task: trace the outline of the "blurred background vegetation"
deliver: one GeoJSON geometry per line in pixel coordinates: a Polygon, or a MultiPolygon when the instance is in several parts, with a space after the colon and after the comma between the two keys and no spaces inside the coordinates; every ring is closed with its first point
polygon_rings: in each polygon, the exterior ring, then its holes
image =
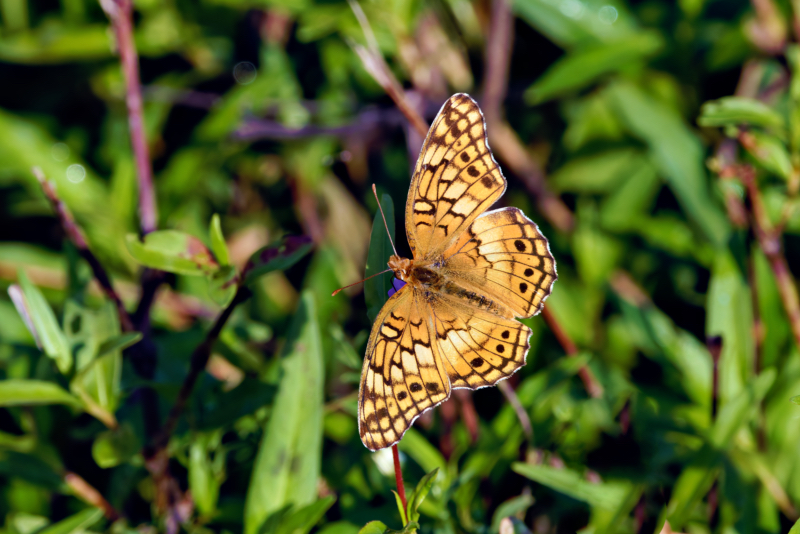
{"type": "Polygon", "coordinates": [[[369,189],[374,182],[393,213],[401,255],[407,255],[402,208],[425,124],[453,92],[470,92],[486,112],[490,143],[510,183],[501,204],[520,207],[543,228],[558,263],[559,277],[543,317],[526,320],[534,331],[527,365],[505,387],[460,393],[416,423],[399,445],[406,485],[430,490],[419,509],[420,532],[613,532],[788,533],[800,506],[800,405],[800,307],[792,271],[800,272],[800,65],[800,3],[796,0],[430,0],[200,0],[100,0],[0,0],[0,361],[0,531],[6,534],[95,532],[356,533],[370,520],[401,529],[390,449],[371,454],[359,441],[355,416],[358,380],[372,313],[384,298],[390,280],[329,296],[388,260],[382,226],[369,243],[376,203],[369,189]],[[143,130],[136,130],[136,75],[141,77],[143,130]]]}

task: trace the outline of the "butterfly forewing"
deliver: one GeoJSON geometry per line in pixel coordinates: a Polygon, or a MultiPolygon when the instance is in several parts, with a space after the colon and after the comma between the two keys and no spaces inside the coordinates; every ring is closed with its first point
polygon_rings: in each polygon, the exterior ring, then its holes
{"type": "Polygon", "coordinates": [[[447,101],[432,125],[415,168],[406,207],[406,230],[416,266],[426,270],[427,283],[414,278],[387,301],[374,324],[368,343],[359,392],[359,429],[362,442],[372,451],[395,444],[421,413],[448,399],[452,388],[481,388],[508,377],[525,364],[531,330],[514,318],[538,314],[556,278],[555,262],[538,227],[515,207],[485,212],[505,192],[506,182],[489,149],[483,117],[476,103],[468,95],[456,94],[447,101]]]}
{"type": "Polygon", "coordinates": [[[422,148],[412,180],[406,207],[406,227],[409,243],[416,259],[432,258],[438,255],[482,213],[492,205],[505,191],[506,182],[488,147],[483,116],[475,101],[467,95],[457,93],[445,103],[431,127],[422,148]]]}
{"type": "Polygon", "coordinates": [[[536,226],[518,208],[506,208],[490,212],[477,219],[469,229],[444,254],[446,271],[481,289],[488,297],[511,309],[515,317],[529,317],[540,312],[557,276],[554,258],[550,252],[547,241],[536,226]]]}

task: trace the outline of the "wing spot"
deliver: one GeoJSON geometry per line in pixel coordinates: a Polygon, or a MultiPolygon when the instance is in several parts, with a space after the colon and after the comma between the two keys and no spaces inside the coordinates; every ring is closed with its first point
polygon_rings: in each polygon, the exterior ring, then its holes
{"type": "Polygon", "coordinates": [[[477,357],[470,361],[471,366],[475,368],[479,368],[480,367],[484,364],[484,360],[479,357],[477,357]]]}
{"type": "Polygon", "coordinates": [[[523,282],[524,283],[520,283],[519,288],[522,293],[524,293],[527,291],[528,287],[528,285],[527,284],[523,282]]]}
{"type": "Polygon", "coordinates": [[[510,333],[508,330],[504,330],[501,335],[503,339],[508,339],[510,335],[510,333]]]}
{"type": "Polygon", "coordinates": [[[377,411],[377,415],[378,419],[381,419],[386,418],[389,416],[388,411],[386,408],[382,408],[377,411]]]}
{"type": "Polygon", "coordinates": [[[422,390],[423,388],[421,384],[416,382],[415,382],[411,384],[409,388],[412,392],[418,392],[422,390]]]}
{"type": "Polygon", "coordinates": [[[491,177],[487,175],[483,177],[481,181],[485,188],[491,188],[493,185],[493,181],[491,177]]]}
{"type": "Polygon", "coordinates": [[[407,398],[407,393],[404,391],[400,391],[397,396],[397,399],[401,401],[407,398]]]}
{"type": "Polygon", "coordinates": [[[437,393],[439,390],[439,384],[432,382],[428,382],[430,383],[426,383],[426,388],[429,392],[433,393],[437,393]]]}
{"type": "Polygon", "coordinates": [[[467,171],[470,176],[474,177],[478,177],[481,173],[476,169],[474,165],[472,165],[468,167],[467,171]]]}
{"type": "Polygon", "coordinates": [[[505,348],[502,344],[498,344],[496,347],[497,352],[499,353],[503,353],[505,349],[505,348]]]}
{"type": "Polygon", "coordinates": [[[532,276],[534,272],[532,269],[529,268],[525,270],[524,273],[525,276],[528,277],[532,276]]]}
{"type": "Polygon", "coordinates": [[[520,240],[515,240],[514,243],[515,248],[520,252],[524,252],[526,250],[526,246],[524,242],[520,240]]]}
{"type": "Polygon", "coordinates": [[[469,156],[466,152],[462,152],[460,156],[461,160],[466,163],[467,162],[469,161],[469,156]]]}

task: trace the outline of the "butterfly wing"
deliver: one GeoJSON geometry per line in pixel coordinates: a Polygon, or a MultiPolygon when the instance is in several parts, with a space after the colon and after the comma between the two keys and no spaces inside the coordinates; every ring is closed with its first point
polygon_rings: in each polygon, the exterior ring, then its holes
{"type": "Polygon", "coordinates": [[[443,252],[476,218],[493,204],[505,192],[506,182],[489,149],[483,115],[475,101],[466,94],[455,94],[445,103],[433,123],[426,138],[416,165],[406,205],[406,229],[409,243],[415,258],[434,258],[443,252]]]}
{"type": "Polygon", "coordinates": [[[432,335],[430,308],[418,291],[409,286],[404,286],[387,301],[376,319],[368,342],[359,391],[358,413],[359,431],[362,442],[372,451],[387,447],[397,442],[420,414],[448,399],[451,389],[448,374],[432,335]]]}
{"type": "Polygon", "coordinates": [[[447,272],[449,277],[458,284],[476,290],[509,309],[515,317],[529,317],[540,312],[557,276],[555,260],[550,252],[548,243],[535,224],[531,221],[517,208],[504,208],[486,213],[475,221],[444,254],[443,271],[447,272]]]}
{"type": "Polygon", "coordinates": [[[531,330],[517,320],[501,317],[487,311],[476,308],[448,295],[438,294],[431,302],[439,354],[443,359],[453,388],[464,388],[475,389],[492,385],[510,376],[525,364],[531,330]]]}

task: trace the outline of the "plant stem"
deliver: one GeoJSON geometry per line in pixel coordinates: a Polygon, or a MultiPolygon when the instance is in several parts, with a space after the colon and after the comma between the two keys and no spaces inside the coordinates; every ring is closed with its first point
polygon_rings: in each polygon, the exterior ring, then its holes
{"type": "Polygon", "coordinates": [[[109,276],[100,262],[89,248],[83,232],[77,224],[66,206],[58,196],[54,184],[48,181],[40,168],[35,167],[31,170],[39,182],[45,195],[50,202],[59,219],[64,232],[77,249],[79,253],[89,265],[102,290],[108,298],[112,300],[116,306],[122,331],[130,332],[135,330],[130,316],[124,306],[121,299],[113,287],[109,276]]]}
{"type": "Polygon", "coordinates": [[[111,21],[115,35],[126,88],[126,101],[130,134],[139,187],[139,210],[141,231],[144,235],[157,229],[157,214],[149,150],[144,130],[143,103],[139,70],[139,61],[133,35],[133,12],[131,0],[100,0],[101,5],[111,21]]]}
{"type": "Polygon", "coordinates": [[[759,190],[756,181],[755,170],[748,165],[738,165],[738,173],[744,184],[750,198],[754,232],[761,248],[768,260],[773,271],[779,290],[779,294],[785,309],[796,344],[800,347],[800,300],[795,282],[789,269],[782,247],[780,236],[773,228],[768,216],[759,190]]]}
{"type": "Polygon", "coordinates": [[[117,520],[120,516],[119,512],[104,498],[100,492],[80,476],[72,472],[67,472],[64,477],[64,482],[80,499],[89,504],[103,510],[105,517],[111,521],[117,520]]]}
{"type": "Polygon", "coordinates": [[[248,299],[253,293],[245,286],[240,285],[233,299],[217,318],[213,326],[204,339],[195,349],[191,355],[189,372],[185,378],[174,404],[165,423],[153,441],[152,447],[157,450],[166,447],[199,377],[205,369],[211,354],[212,349],[226,323],[237,306],[248,299]]]}
{"type": "MultiPolygon", "coordinates": [[[[577,355],[578,351],[577,347],[547,307],[542,308],[542,316],[565,351],[568,356],[572,357],[577,355]]],[[[583,366],[578,372],[586,390],[592,398],[598,398],[602,397],[604,392],[602,385],[598,382],[591,370],[588,366],[583,366]]]]}
{"type": "Polygon", "coordinates": [[[409,519],[406,515],[407,503],[403,480],[398,448],[397,444],[392,445],[392,446],[396,483],[401,502],[403,506],[403,515],[402,519],[404,526],[408,523],[409,519]]]}

